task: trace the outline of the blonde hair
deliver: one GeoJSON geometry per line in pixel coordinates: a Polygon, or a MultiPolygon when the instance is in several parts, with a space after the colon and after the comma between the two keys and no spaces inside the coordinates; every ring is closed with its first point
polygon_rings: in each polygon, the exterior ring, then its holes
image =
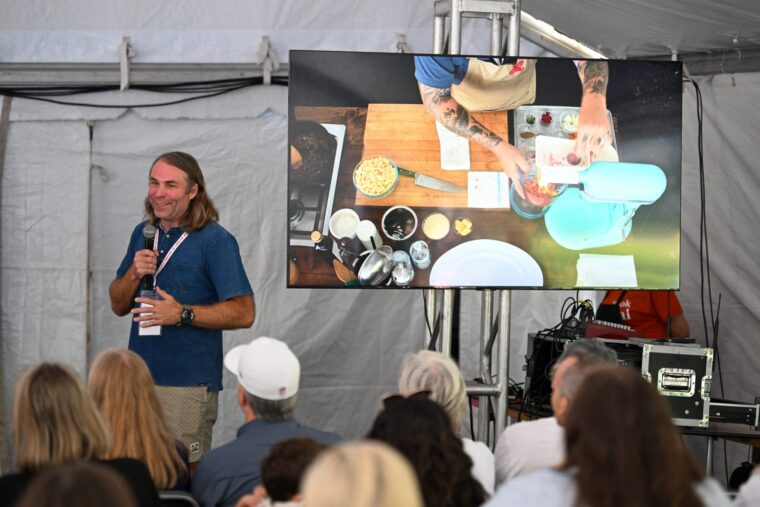
{"type": "Polygon", "coordinates": [[[32,472],[45,466],[83,460],[87,461],[105,458],[111,445],[107,427],[75,371],[65,364],[43,362],[32,367],[23,374],[16,386],[13,415],[14,440],[16,465],[22,470],[32,472]]]}
{"type": "Polygon", "coordinates": [[[143,359],[133,352],[125,349],[108,349],[97,356],[90,371],[88,382],[89,389],[96,404],[109,424],[113,434],[113,444],[108,458],[128,457],[145,461],[157,489],[168,489],[175,485],[186,467],[177,449],[177,441],[168,428],[149,369],[143,359]]]}
{"type": "Polygon", "coordinates": [[[309,467],[302,483],[303,507],[424,507],[415,473],[403,456],[387,445],[379,442],[362,441],[345,444],[322,452],[313,464],[309,467]]]}
{"type": "Polygon", "coordinates": [[[424,390],[430,391],[430,399],[443,407],[450,419],[454,433],[459,435],[459,430],[467,411],[467,399],[465,382],[460,369],[452,359],[441,353],[434,351],[423,350],[407,356],[403,362],[399,382],[399,390],[405,396],[424,390]]]}

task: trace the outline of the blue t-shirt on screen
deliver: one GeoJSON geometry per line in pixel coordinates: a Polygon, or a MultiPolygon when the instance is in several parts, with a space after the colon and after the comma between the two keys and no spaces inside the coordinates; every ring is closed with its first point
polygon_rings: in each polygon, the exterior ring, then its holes
{"type": "MultiPolygon", "coordinates": [[[[190,233],[175,251],[156,279],[156,285],[181,303],[193,305],[209,305],[253,292],[241,260],[238,243],[232,234],[216,223],[212,223],[204,228],[190,233]]],[[[213,391],[222,390],[222,331],[204,329],[193,326],[162,326],[161,336],[139,336],[137,323],[133,321],[130,334],[129,349],[140,355],[146,362],[157,386],[188,386],[207,385],[213,391]]],[[[138,250],[144,249],[143,224],[139,224],[133,231],[126,254],[117,271],[117,278],[123,276],[129,269],[138,250]]],[[[172,228],[166,231],[159,225],[158,266],[183,232],[182,228],[172,228]]]]}
{"type": "Polygon", "coordinates": [[[465,76],[469,65],[469,58],[461,56],[415,56],[415,77],[417,81],[427,86],[444,89],[450,88],[453,85],[461,83],[465,76]]]}

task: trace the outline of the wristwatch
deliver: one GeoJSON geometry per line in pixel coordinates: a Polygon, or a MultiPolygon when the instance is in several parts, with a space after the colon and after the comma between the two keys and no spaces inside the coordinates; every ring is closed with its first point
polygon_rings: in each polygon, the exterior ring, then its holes
{"type": "Polygon", "coordinates": [[[181,304],[181,309],[180,320],[177,325],[180,326],[191,325],[195,318],[195,314],[191,306],[187,304],[181,304]]]}

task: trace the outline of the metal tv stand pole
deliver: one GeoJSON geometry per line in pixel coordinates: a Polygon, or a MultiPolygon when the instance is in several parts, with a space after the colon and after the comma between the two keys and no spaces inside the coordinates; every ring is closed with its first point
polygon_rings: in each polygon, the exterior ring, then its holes
{"type": "MultiPolygon", "coordinates": [[[[481,306],[480,364],[479,375],[483,384],[468,384],[468,395],[477,395],[479,400],[478,407],[477,438],[493,448],[498,437],[507,425],[507,409],[509,370],[509,340],[511,292],[507,290],[498,291],[499,310],[497,323],[493,322],[494,290],[488,289],[482,291],[481,306]],[[495,418],[494,432],[489,433],[489,405],[492,399],[495,418]],[[496,359],[497,366],[495,384],[492,371],[493,347],[496,343],[496,359]],[[498,340],[494,333],[498,325],[498,340]]],[[[519,52],[520,32],[520,0],[436,0],[434,4],[434,54],[461,54],[462,17],[468,17],[489,19],[491,23],[491,55],[498,56],[502,52],[502,28],[506,17],[508,21],[507,56],[517,56],[519,52]],[[450,17],[450,37],[446,38],[446,17],[450,17]]],[[[454,295],[453,289],[443,289],[440,344],[440,351],[451,356],[451,337],[454,295]]],[[[436,289],[428,289],[427,294],[428,305],[425,310],[431,323],[437,319],[436,306],[436,289]]]]}

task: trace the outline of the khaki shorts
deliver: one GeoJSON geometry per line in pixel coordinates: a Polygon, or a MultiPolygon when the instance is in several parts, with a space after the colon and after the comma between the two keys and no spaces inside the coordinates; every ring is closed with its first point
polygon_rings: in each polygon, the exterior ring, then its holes
{"type": "Polygon", "coordinates": [[[207,386],[188,387],[156,386],[158,396],[166,417],[169,427],[177,438],[186,446],[190,464],[199,461],[202,455],[211,449],[212,429],[218,415],[218,392],[209,391],[207,386]]]}

